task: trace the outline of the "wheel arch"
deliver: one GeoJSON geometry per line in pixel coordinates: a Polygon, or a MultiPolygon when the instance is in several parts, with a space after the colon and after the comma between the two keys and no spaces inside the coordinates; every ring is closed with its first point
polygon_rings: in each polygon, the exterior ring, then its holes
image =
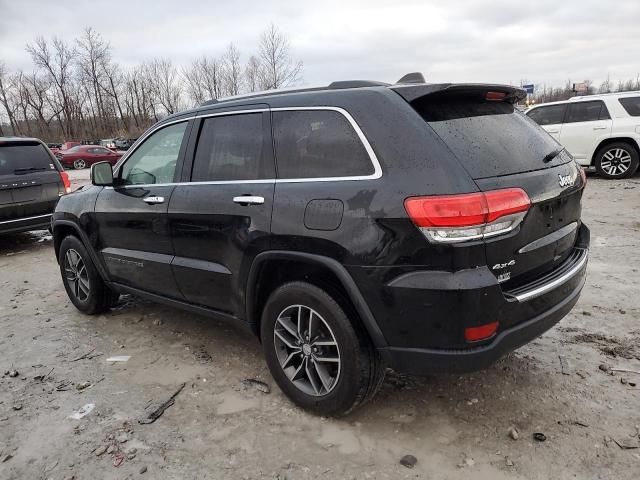
{"type": "Polygon", "coordinates": [[[621,142],[630,144],[636,151],[640,156],[640,142],[637,138],[622,136],[624,137],[613,137],[607,138],[601,141],[596,147],[593,152],[590,164],[591,166],[595,166],[595,163],[597,155],[602,148],[610,144],[617,143],[621,142]]]}
{"type": "Polygon", "coordinates": [[[54,242],[54,250],[57,262],[59,262],[59,255],[60,247],[64,238],[70,235],[76,236],[83,244],[90,256],[92,261],[104,282],[110,282],[103,264],[98,257],[97,252],[92,248],[91,243],[85,232],[75,223],[69,220],[54,220],[52,227],[54,242]]]}
{"type": "Polygon", "coordinates": [[[246,318],[254,333],[259,335],[260,327],[260,320],[262,308],[271,292],[280,285],[289,281],[302,280],[334,291],[336,286],[350,303],[361,321],[375,347],[379,348],[387,346],[386,340],[365,300],[353,279],[344,266],[334,259],[325,256],[300,252],[278,251],[261,252],[255,258],[248,273],[245,304],[246,312],[246,318]],[[339,284],[335,285],[329,284],[332,280],[339,284]],[[308,278],[308,274],[313,274],[315,278],[308,278]],[[276,268],[285,266],[290,268],[276,268]]]}

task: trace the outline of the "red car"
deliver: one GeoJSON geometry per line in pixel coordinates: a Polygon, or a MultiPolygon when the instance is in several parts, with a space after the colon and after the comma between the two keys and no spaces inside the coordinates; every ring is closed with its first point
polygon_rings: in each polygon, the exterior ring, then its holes
{"type": "Polygon", "coordinates": [[[94,163],[102,161],[107,161],[113,165],[119,160],[122,154],[101,146],[91,145],[80,145],[66,150],[59,151],[56,155],[61,164],[66,168],[72,167],[76,169],[81,169],[86,168],[94,163]]]}

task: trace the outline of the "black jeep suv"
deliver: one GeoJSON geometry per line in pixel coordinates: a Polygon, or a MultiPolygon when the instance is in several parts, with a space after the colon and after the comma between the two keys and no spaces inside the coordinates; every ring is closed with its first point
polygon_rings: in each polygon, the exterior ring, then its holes
{"type": "Polygon", "coordinates": [[[34,138],[10,137],[0,137],[0,234],[16,233],[31,230],[50,228],[52,214],[60,196],[70,192],[71,187],[68,175],[51,152],[43,142],[34,138]]]}
{"type": "Polygon", "coordinates": [[[299,406],[324,414],[345,414],[373,395],[382,381],[385,367],[416,374],[477,370],[545,332],[572,309],[584,284],[590,232],[580,221],[584,177],[569,153],[513,106],[525,93],[511,86],[411,83],[337,82],[325,88],[266,93],[209,102],[198,108],[168,117],[149,129],[113,169],[103,162],[92,167],[92,184],[60,200],[52,222],[56,253],[67,294],[78,309],[91,315],[108,308],[122,291],[239,324],[260,338],[268,366],[280,388],[299,406]]]}

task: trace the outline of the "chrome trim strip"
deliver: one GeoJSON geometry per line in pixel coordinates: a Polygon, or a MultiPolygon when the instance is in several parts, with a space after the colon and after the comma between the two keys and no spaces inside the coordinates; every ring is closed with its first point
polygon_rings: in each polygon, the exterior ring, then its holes
{"type": "Polygon", "coordinates": [[[45,215],[40,215],[36,216],[19,218],[20,219],[14,219],[10,220],[0,221],[0,224],[3,224],[17,222],[30,220],[40,218],[50,217],[53,215],[51,214],[43,214],[45,215]]]}
{"type": "MultiPolygon", "coordinates": [[[[367,153],[374,168],[374,172],[370,175],[356,176],[284,179],[233,180],[227,181],[177,182],[173,183],[153,184],[127,185],[118,188],[140,188],[166,186],[191,185],[214,185],[268,183],[293,183],[374,180],[382,177],[382,169],[379,161],[371,145],[358,124],[348,111],[340,107],[330,106],[310,106],[308,107],[282,107],[258,109],[235,110],[220,112],[199,114],[159,125],[145,133],[137,142],[136,148],[127,152],[114,166],[114,177],[119,168],[147,137],[156,131],[170,125],[198,118],[205,118],[238,114],[256,113],[280,111],[334,111],[343,115],[354,129],[367,153]]],[[[114,187],[104,187],[110,190],[114,187]]]]}
{"type": "Polygon", "coordinates": [[[548,283],[524,293],[514,295],[514,298],[519,302],[523,302],[542,295],[564,283],[571,279],[574,276],[584,267],[588,259],[588,250],[586,250],[584,255],[575,266],[564,274],[548,283]]]}

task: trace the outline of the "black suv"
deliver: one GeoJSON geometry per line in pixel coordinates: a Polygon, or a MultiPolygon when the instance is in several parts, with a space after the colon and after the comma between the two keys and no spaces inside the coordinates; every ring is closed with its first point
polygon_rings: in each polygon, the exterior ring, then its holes
{"type": "Polygon", "coordinates": [[[413,83],[337,82],[324,88],[259,94],[209,102],[198,108],[168,117],[151,128],[113,169],[103,162],[92,167],[92,184],[60,200],[53,221],[55,249],[67,293],[78,309],[91,315],[107,309],[122,291],[239,324],[260,338],[270,371],[281,389],[298,405],[322,414],[345,414],[372,396],[382,382],[385,367],[416,374],[478,370],[543,333],[571,311],[584,284],[590,231],[580,221],[584,177],[574,160],[547,133],[513,107],[526,93],[510,86],[413,83]]]}
{"type": "Polygon", "coordinates": [[[70,192],[71,187],[68,175],[63,169],[58,161],[44,143],[38,139],[17,137],[0,137],[0,234],[14,233],[31,230],[50,228],[52,214],[60,196],[70,192]]]}

